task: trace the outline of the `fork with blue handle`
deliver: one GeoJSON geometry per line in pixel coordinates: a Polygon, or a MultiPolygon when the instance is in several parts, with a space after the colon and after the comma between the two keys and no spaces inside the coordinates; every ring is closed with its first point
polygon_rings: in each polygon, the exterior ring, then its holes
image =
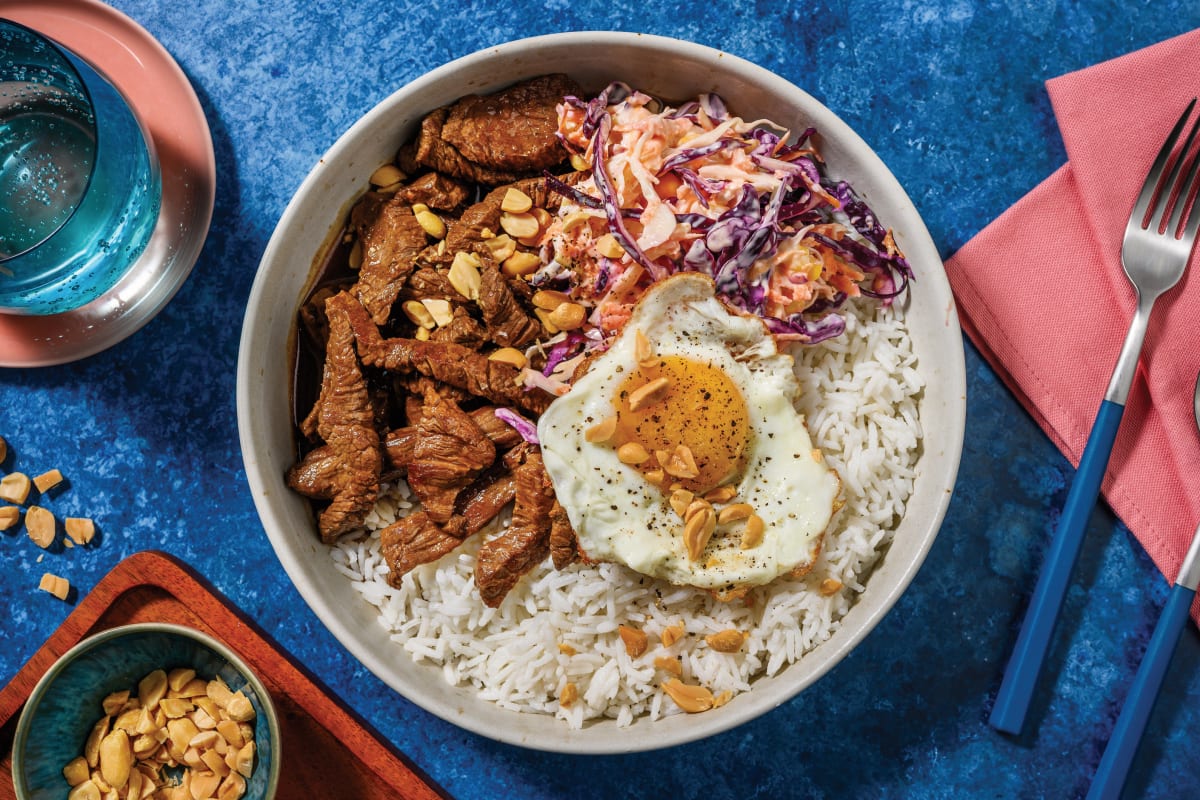
{"type": "Polygon", "coordinates": [[[1082,542],[1087,521],[1095,504],[1122,417],[1155,300],[1181,279],[1200,227],[1200,211],[1193,213],[1199,181],[1200,158],[1188,155],[1200,127],[1200,118],[1192,124],[1180,147],[1180,139],[1197,102],[1194,98],[1180,117],[1154,161],[1127,223],[1121,253],[1122,265],[1138,297],[1135,313],[1084,451],[1022,625],[989,720],[992,727],[1011,734],[1021,732],[1082,542]]]}

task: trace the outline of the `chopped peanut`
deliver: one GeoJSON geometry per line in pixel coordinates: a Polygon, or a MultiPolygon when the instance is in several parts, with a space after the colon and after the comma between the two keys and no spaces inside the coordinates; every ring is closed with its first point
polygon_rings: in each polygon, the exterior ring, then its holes
{"type": "Polygon", "coordinates": [[[414,300],[410,300],[402,303],[402,310],[409,320],[419,327],[431,330],[436,327],[436,323],[432,315],[422,302],[414,300]]]}
{"type": "Polygon", "coordinates": [[[70,584],[66,579],[55,575],[51,573],[44,573],[39,583],[39,589],[47,592],[62,600],[66,600],[70,589],[70,584]]]}
{"type": "Polygon", "coordinates": [[[826,578],[821,583],[818,590],[821,595],[826,597],[834,595],[843,588],[842,582],[833,578],[826,578]]]}
{"type": "Polygon", "coordinates": [[[520,190],[515,188],[509,188],[502,199],[500,207],[502,211],[517,214],[522,214],[531,210],[533,203],[531,198],[527,194],[520,190]]]}
{"type": "Polygon", "coordinates": [[[460,251],[455,255],[447,275],[447,279],[458,293],[469,300],[479,300],[482,279],[479,270],[481,265],[477,255],[460,251]]]}
{"type": "Polygon", "coordinates": [[[682,625],[678,624],[665,627],[660,637],[662,643],[664,647],[670,647],[678,641],[684,636],[685,630],[682,625]]]}
{"type": "Polygon", "coordinates": [[[625,254],[625,250],[611,233],[607,233],[596,240],[595,245],[597,252],[603,257],[615,260],[620,258],[625,254]]]}
{"type": "Polygon", "coordinates": [[[39,506],[31,506],[26,510],[25,525],[28,536],[36,544],[44,549],[50,547],[54,542],[57,526],[53,514],[49,511],[39,506]]]}
{"type": "Polygon", "coordinates": [[[515,254],[516,250],[516,243],[511,237],[506,234],[502,234],[491,238],[484,239],[484,244],[487,248],[496,262],[502,263],[507,259],[515,254]]]}
{"type": "Polygon", "coordinates": [[[616,417],[610,417],[586,429],[584,435],[585,441],[592,443],[602,444],[610,441],[615,434],[616,428],[616,417]]]}
{"type": "Polygon", "coordinates": [[[413,213],[417,221],[426,234],[435,239],[441,240],[445,238],[447,231],[445,223],[438,215],[428,209],[422,211],[413,213]]]}
{"type": "Polygon", "coordinates": [[[528,360],[525,354],[515,348],[509,347],[505,347],[499,349],[488,355],[489,360],[497,361],[509,364],[519,369],[523,368],[528,365],[528,360]]]}
{"type": "Polygon", "coordinates": [[[642,445],[636,442],[628,442],[617,448],[617,457],[622,463],[630,465],[637,465],[649,460],[650,455],[642,445]]]}
{"type": "Polygon", "coordinates": [[[0,478],[0,499],[19,505],[24,504],[28,498],[31,486],[31,482],[27,475],[19,472],[15,472],[0,478]]]}
{"type": "Polygon", "coordinates": [[[536,271],[541,265],[541,260],[536,254],[522,251],[514,252],[503,260],[501,266],[501,272],[510,277],[521,277],[529,275],[536,271]]]}
{"type": "Polygon", "coordinates": [[[690,518],[685,524],[683,536],[685,547],[690,561],[694,561],[698,559],[709,541],[715,528],[716,519],[715,513],[710,509],[700,511],[690,518]]]}
{"type": "Polygon", "coordinates": [[[64,520],[64,526],[67,536],[76,544],[85,545],[91,542],[95,534],[95,529],[94,522],[89,518],[79,518],[69,517],[64,520]]]}
{"type": "Polygon", "coordinates": [[[570,707],[578,698],[578,690],[576,685],[571,682],[567,682],[563,688],[559,698],[560,704],[564,707],[570,707]]]}
{"type": "Polygon", "coordinates": [[[387,187],[397,183],[404,179],[404,173],[392,164],[386,164],[376,169],[369,178],[371,184],[378,187],[387,187]]]}
{"type": "Polygon", "coordinates": [[[678,657],[660,656],[655,658],[653,663],[655,667],[671,674],[677,678],[681,678],[683,673],[682,663],[678,657]]]}
{"type": "Polygon", "coordinates": [[[0,509],[0,531],[7,530],[15,526],[20,521],[20,509],[15,506],[2,506],[0,509]]]}
{"type": "Polygon", "coordinates": [[[433,319],[435,324],[440,327],[447,325],[453,320],[453,310],[448,300],[437,298],[428,298],[420,301],[429,312],[433,319]]]}
{"type": "Polygon", "coordinates": [[[552,311],[558,308],[562,304],[570,302],[570,297],[566,294],[560,291],[554,290],[539,290],[532,296],[531,301],[535,307],[548,311],[552,311]]]}
{"type": "Polygon", "coordinates": [[[733,653],[739,651],[744,643],[746,635],[735,629],[727,629],[716,633],[710,634],[704,638],[713,650],[724,653],[733,653]]]}
{"type": "Polygon", "coordinates": [[[570,656],[576,655],[578,651],[572,645],[565,643],[559,643],[557,646],[559,652],[565,655],[570,656]]]}
{"type": "Polygon", "coordinates": [[[737,488],[726,484],[725,486],[720,486],[711,490],[704,495],[705,499],[714,504],[722,504],[727,503],[737,495],[737,488]]]}
{"type": "Polygon", "coordinates": [[[500,225],[503,230],[515,239],[531,239],[539,234],[541,226],[536,215],[528,212],[519,213],[503,212],[500,219],[500,225]]]}
{"type": "Polygon", "coordinates": [[[571,302],[561,304],[549,313],[549,320],[560,330],[568,331],[574,330],[582,326],[586,318],[586,310],[582,305],[571,302]]]}
{"type": "Polygon", "coordinates": [[[628,399],[630,411],[637,411],[661,399],[661,395],[670,386],[670,381],[664,377],[660,377],[647,383],[630,393],[628,399]]]}
{"type": "Polygon", "coordinates": [[[664,691],[684,711],[690,713],[699,713],[713,708],[713,697],[710,691],[704,687],[685,684],[673,677],[663,684],[664,691]]]}
{"type": "Polygon", "coordinates": [[[646,634],[642,631],[625,625],[618,625],[618,631],[619,635],[623,642],[627,653],[631,658],[636,658],[642,655],[645,651],[647,647],[648,641],[646,634]]]}
{"type": "Polygon", "coordinates": [[[55,486],[62,482],[63,478],[61,472],[57,469],[52,469],[33,478],[33,482],[39,493],[44,493],[55,486]]]}
{"type": "Polygon", "coordinates": [[[750,504],[744,503],[739,503],[726,506],[718,513],[718,522],[722,524],[748,518],[753,512],[753,508],[750,504]]]}
{"type": "Polygon", "coordinates": [[[764,521],[756,514],[751,514],[747,519],[744,528],[740,545],[741,549],[751,549],[758,546],[762,541],[764,533],[764,521]]]}

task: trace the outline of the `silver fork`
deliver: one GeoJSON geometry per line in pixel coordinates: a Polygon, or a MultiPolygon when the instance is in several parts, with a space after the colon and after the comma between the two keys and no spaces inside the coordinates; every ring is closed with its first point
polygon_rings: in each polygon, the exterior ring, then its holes
{"type": "Polygon", "coordinates": [[[1138,296],[1135,313],[1079,464],[989,720],[992,727],[1011,734],[1021,732],[1084,535],[1086,523],[1095,504],[1131,386],[1154,302],[1179,281],[1187,264],[1200,227],[1200,208],[1195,210],[1200,157],[1189,152],[1200,128],[1200,117],[1192,125],[1180,147],[1180,138],[1198,100],[1193,99],[1177,122],[1152,165],[1127,223],[1121,254],[1123,268],[1138,296]]]}

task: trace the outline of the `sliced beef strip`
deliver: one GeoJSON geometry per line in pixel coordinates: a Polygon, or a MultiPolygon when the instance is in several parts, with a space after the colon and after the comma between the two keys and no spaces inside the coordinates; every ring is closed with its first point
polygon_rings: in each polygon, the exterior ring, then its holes
{"type": "Polygon", "coordinates": [[[543,332],[542,324],[527,314],[516,299],[507,281],[488,257],[488,262],[481,271],[481,285],[477,302],[483,317],[489,339],[502,347],[523,347],[538,338],[543,332]]]}
{"type": "Polygon", "coordinates": [[[549,514],[550,520],[550,526],[549,547],[555,569],[561,570],[575,561],[579,558],[577,538],[564,508],[555,500],[549,514]]]}
{"type": "Polygon", "coordinates": [[[400,587],[402,576],[417,566],[437,560],[462,544],[463,539],[447,532],[430,518],[426,511],[417,511],[380,530],[381,552],[389,568],[387,582],[394,587],[400,587]]]}
{"type": "Polygon", "coordinates": [[[365,231],[362,237],[362,262],[353,292],[378,325],[388,321],[393,304],[414,268],[416,258],[426,247],[426,234],[408,205],[393,202],[383,206],[377,218],[365,231]]]}
{"type": "Polygon", "coordinates": [[[495,461],[497,450],[476,423],[454,403],[430,388],[425,395],[425,409],[417,428],[417,439],[413,451],[413,461],[408,465],[407,481],[414,494],[421,502],[430,519],[438,523],[446,523],[453,514],[455,500],[460,490],[466,486],[483,470],[495,461]]]}
{"type": "Polygon", "coordinates": [[[327,500],[333,497],[337,487],[337,475],[339,468],[339,461],[330,445],[324,445],[309,452],[301,460],[286,471],[285,478],[286,484],[295,491],[309,498],[327,500]]]}
{"type": "Polygon", "coordinates": [[[317,433],[327,444],[338,461],[331,502],[318,516],[318,528],[323,541],[332,542],[345,532],[360,527],[376,501],[383,459],[368,388],[354,350],[354,336],[348,309],[362,308],[349,294],[342,292],[327,300],[326,309],[330,330],[320,394],[317,404],[317,433]]]}
{"type": "Polygon", "coordinates": [[[383,340],[377,327],[363,309],[348,308],[363,363],[393,372],[415,372],[468,391],[473,395],[501,405],[510,405],[534,414],[541,414],[555,398],[541,389],[526,390],[520,383],[520,370],[509,364],[494,360],[460,345],[400,338],[383,340]]]}
{"type": "Polygon", "coordinates": [[[481,546],[476,560],[475,579],[482,601],[489,607],[497,607],[525,573],[546,558],[550,550],[550,511],[554,503],[553,488],[543,466],[540,452],[530,452],[523,463],[514,469],[516,496],[510,526],[498,535],[484,542],[481,546]]]}
{"type": "Polygon", "coordinates": [[[462,179],[493,186],[513,181],[521,175],[546,169],[562,162],[567,154],[557,138],[557,105],[566,94],[578,94],[578,86],[563,75],[551,75],[532,79],[487,96],[469,95],[449,106],[430,113],[423,119],[415,150],[401,152],[401,162],[410,162],[462,179]]]}
{"type": "Polygon", "coordinates": [[[397,196],[410,205],[423,204],[431,208],[446,211],[452,211],[465,203],[470,195],[470,191],[466,186],[450,177],[436,172],[430,172],[415,179],[397,192],[397,196]]]}
{"type": "Polygon", "coordinates": [[[461,306],[456,306],[453,312],[453,318],[449,323],[434,330],[430,336],[430,341],[455,343],[477,351],[489,338],[488,331],[461,306]]]}
{"type": "Polygon", "coordinates": [[[445,142],[452,146],[469,162],[498,170],[525,173],[546,169],[562,162],[567,155],[557,136],[558,122],[557,107],[566,95],[580,95],[581,89],[576,82],[561,73],[534,77],[491,95],[467,95],[451,105],[440,133],[445,142]]]}
{"type": "MultiPolygon", "coordinates": [[[[417,373],[409,375],[396,383],[421,400],[424,407],[427,392],[434,391],[443,398],[451,401],[459,406],[470,403],[476,399],[474,395],[464,389],[437,381],[421,374],[417,373]]],[[[423,415],[423,411],[417,415],[417,421],[423,415]]]]}
{"type": "Polygon", "coordinates": [[[444,526],[433,522],[425,511],[416,512],[383,529],[380,534],[382,553],[389,567],[388,583],[399,587],[402,576],[416,566],[436,560],[452,551],[467,537],[481,530],[513,499],[516,493],[516,480],[509,472],[491,480],[482,478],[462,493],[456,506],[458,511],[444,526]]]}

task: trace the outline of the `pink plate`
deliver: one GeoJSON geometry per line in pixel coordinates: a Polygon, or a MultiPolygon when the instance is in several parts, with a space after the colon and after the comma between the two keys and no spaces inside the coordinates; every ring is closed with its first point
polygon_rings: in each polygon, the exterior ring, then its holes
{"type": "Polygon", "coordinates": [[[215,195],[215,160],[209,126],[190,82],[169,53],[144,29],[124,14],[96,0],[0,0],[0,16],[21,23],[55,40],[100,69],[122,91],[149,130],[159,157],[162,179],[162,207],[158,223],[145,252],[125,276],[107,293],[77,310],[49,316],[0,315],[0,367],[29,367],[67,363],[95,354],[125,339],[149,321],[173,296],[197,261],[210,225],[215,195]]]}

